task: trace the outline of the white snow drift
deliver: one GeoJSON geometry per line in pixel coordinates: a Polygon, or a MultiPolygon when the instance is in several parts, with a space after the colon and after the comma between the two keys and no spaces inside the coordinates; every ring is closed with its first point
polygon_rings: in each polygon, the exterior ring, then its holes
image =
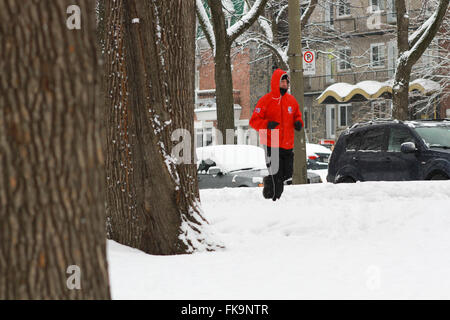
{"type": "Polygon", "coordinates": [[[204,213],[216,234],[226,246],[226,250],[175,256],[154,256],[108,241],[108,253],[113,299],[234,299],[373,298],[450,298],[450,181],[427,182],[371,182],[339,185],[325,184],[298,186],[287,186],[281,200],[274,202],[262,198],[260,188],[201,190],[201,197],[204,213]]]}

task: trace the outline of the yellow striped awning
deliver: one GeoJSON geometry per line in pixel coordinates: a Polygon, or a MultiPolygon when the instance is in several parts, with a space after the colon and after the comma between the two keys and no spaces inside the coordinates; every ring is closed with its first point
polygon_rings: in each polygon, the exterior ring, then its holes
{"type": "MultiPolygon", "coordinates": [[[[369,80],[360,82],[354,85],[346,83],[336,83],[330,86],[322,92],[322,93],[317,99],[319,104],[330,104],[354,102],[365,101],[382,97],[390,99],[392,98],[392,90],[393,81],[389,80],[385,82],[371,81],[369,80]]],[[[409,92],[417,91],[425,95],[429,95],[441,89],[440,86],[437,82],[427,79],[416,79],[409,84],[409,92]]]]}

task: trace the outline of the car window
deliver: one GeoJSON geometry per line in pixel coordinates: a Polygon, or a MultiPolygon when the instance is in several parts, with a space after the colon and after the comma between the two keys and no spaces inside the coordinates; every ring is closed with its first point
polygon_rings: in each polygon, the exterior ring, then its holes
{"type": "Polygon", "coordinates": [[[359,150],[364,151],[382,151],[384,138],[384,128],[373,128],[375,129],[370,129],[364,132],[359,150]]]}
{"type": "Polygon", "coordinates": [[[433,126],[419,127],[414,130],[420,135],[427,145],[429,147],[445,147],[450,148],[450,126],[446,125],[447,126],[433,126]]]}
{"type": "Polygon", "coordinates": [[[400,152],[401,150],[401,144],[407,142],[412,142],[416,143],[414,138],[408,130],[404,128],[391,128],[390,131],[388,148],[388,152],[400,152]]]}
{"type": "Polygon", "coordinates": [[[347,138],[346,149],[347,152],[356,151],[358,150],[361,142],[362,133],[360,132],[353,132],[355,133],[351,133],[347,138]]]}

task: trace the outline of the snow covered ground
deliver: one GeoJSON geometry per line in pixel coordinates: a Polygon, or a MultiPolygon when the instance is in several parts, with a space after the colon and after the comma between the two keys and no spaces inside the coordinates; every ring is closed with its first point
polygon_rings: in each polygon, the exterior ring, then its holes
{"type": "Polygon", "coordinates": [[[223,251],[174,256],[151,256],[109,240],[108,251],[112,294],[114,299],[280,299],[339,298],[344,299],[387,298],[450,298],[450,181],[430,182],[372,182],[334,185],[329,183],[300,186],[287,186],[280,201],[274,202],[262,198],[260,188],[201,190],[201,198],[205,217],[209,220],[217,236],[227,247],[223,251]]]}

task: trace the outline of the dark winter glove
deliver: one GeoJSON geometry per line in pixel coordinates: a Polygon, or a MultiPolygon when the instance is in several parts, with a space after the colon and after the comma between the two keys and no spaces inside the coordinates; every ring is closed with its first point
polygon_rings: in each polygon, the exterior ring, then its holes
{"type": "Polygon", "coordinates": [[[294,124],[295,130],[299,131],[301,130],[303,126],[301,122],[300,121],[296,121],[294,124]]]}
{"type": "Polygon", "coordinates": [[[276,128],[279,124],[278,122],[273,121],[269,121],[267,127],[267,129],[271,130],[276,128]]]}

